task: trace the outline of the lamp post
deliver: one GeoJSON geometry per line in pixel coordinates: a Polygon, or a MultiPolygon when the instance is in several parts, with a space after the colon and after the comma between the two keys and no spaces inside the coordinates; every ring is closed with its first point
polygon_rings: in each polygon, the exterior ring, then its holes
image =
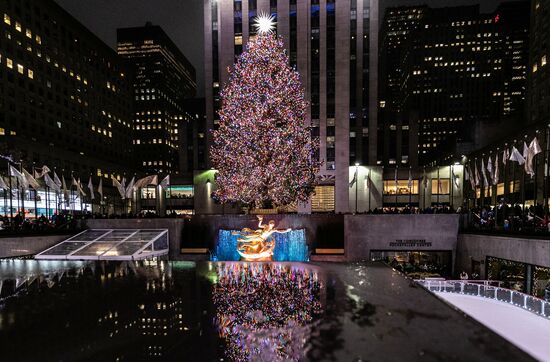
{"type": "Polygon", "coordinates": [[[360,164],[356,162],[355,165],[355,212],[357,215],[358,207],[358,183],[359,185],[358,178],[358,168],[360,164]]]}

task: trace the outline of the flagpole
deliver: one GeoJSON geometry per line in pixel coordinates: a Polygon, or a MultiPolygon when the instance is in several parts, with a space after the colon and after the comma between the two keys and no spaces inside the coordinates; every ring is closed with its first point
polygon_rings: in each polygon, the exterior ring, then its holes
{"type": "MultiPolygon", "coordinates": [[[[526,186],[525,183],[525,174],[526,176],[525,166],[524,166],[522,174],[522,202],[523,206],[522,213],[523,218],[524,218],[526,214],[525,211],[525,190],[526,186]]],[[[527,136],[525,135],[524,143],[525,145],[525,140],[527,136]]],[[[527,159],[524,161],[527,162],[527,159]]]]}
{"type": "Polygon", "coordinates": [[[369,211],[371,211],[371,183],[372,185],[371,178],[371,169],[369,168],[368,178],[367,183],[369,193],[368,196],[368,203],[369,211]]]}
{"type": "MultiPolygon", "coordinates": [[[[8,173],[10,192],[10,216],[12,220],[10,221],[13,221],[13,196],[12,183],[12,179],[11,175],[10,164],[8,160],[8,173]]],[[[11,225],[11,222],[10,223],[11,225]]]]}
{"type": "Polygon", "coordinates": [[[453,165],[450,165],[449,168],[450,173],[449,177],[450,191],[450,204],[451,210],[453,207],[453,203],[454,183],[454,174],[453,169],[454,169],[453,165]]]}
{"type": "Polygon", "coordinates": [[[550,136],[550,132],[548,126],[546,129],[546,148],[544,157],[545,159],[544,165],[543,182],[544,205],[545,219],[545,223],[547,222],[548,214],[548,184],[547,186],[548,178],[547,180],[548,174],[548,160],[550,148],[549,138],[550,136]]]}
{"type": "MultiPolygon", "coordinates": [[[[534,159],[533,171],[534,175],[534,188],[533,205],[535,208],[535,212],[536,214],[536,209],[538,197],[538,192],[537,188],[538,184],[537,180],[537,176],[538,158],[536,153],[533,157],[534,159]]],[[[538,134],[538,130],[536,130],[536,133],[535,138],[538,134]]]]}
{"type": "Polygon", "coordinates": [[[437,164],[436,163],[437,171],[437,180],[438,178],[437,185],[437,203],[439,207],[440,200],[439,197],[440,199],[441,186],[439,165],[437,164]]]}
{"type": "MultiPolygon", "coordinates": [[[[21,207],[23,219],[24,220],[26,219],[25,206],[24,200],[25,194],[25,185],[21,185],[21,199],[22,203],[21,207]]],[[[20,160],[20,172],[22,175],[23,169],[23,160],[20,160]]]]}
{"type": "Polygon", "coordinates": [[[395,207],[397,211],[398,195],[398,167],[396,164],[395,175],[395,207]]]}
{"type": "MultiPolygon", "coordinates": [[[[504,200],[503,211],[503,223],[504,225],[504,221],[507,217],[507,200],[509,197],[509,186],[507,182],[507,170],[508,160],[504,161],[508,149],[508,145],[509,144],[505,143],[505,150],[503,154],[503,179],[504,185],[503,196],[504,200]]],[[[497,160],[498,158],[498,153],[497,155],[497,160]]]]}
{"type": "Polygon", "coordinates": [[[409,166],[409,208],[412,208],[412,191],[413,183],[411,171],[411,166],[409,166]]]}

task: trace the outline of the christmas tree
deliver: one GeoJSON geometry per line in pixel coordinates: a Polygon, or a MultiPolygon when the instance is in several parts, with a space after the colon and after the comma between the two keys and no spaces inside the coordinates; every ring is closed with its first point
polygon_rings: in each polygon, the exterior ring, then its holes
{"type": "Polygon", "coordinates": [[[258,31],[258,36],[250,41],[230,72],[230,80],[221,93],[222,104],[219,113],[219,128],[213,132],[213,146],[211,152],[211,157],[214,168],[218,170],[216,180],[218,187],[213,196],[223,203],[237,201],[259,208],[267,202],[275,206],[288,205],[296,201],[306,201],[312,193],[318,165],[314,155],[318,140],[312,140],[310,127],[306,126],[305,119],[307,106],[298,73],[289,66],[282,41],[272,34],[270,30],[258,31]]]}

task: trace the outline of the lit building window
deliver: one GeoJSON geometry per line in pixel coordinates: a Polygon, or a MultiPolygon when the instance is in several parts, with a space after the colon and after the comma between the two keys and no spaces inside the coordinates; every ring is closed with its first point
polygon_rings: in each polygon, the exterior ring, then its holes
{"type": "Polygon", "coordinates": [[[22,30],[21,24],[19,22],[15,22],[15,27],[17,31],[21,32],[22,30]]]}
{"type": "Polygon", "coordinates": [[[437,179],[432,179],[432,194],[450,194],[450,184],[449,179],[441,179],[440,178],[439,183],[437,179]]]}
{"type": "Polygon", "coordinates": [[[9,15],[8,14],[4,14],[4,22],[9,25],[11,25],[11,19],[9,15]]]}
{"type": "Polygon", "coordinates": [[[28,76],[30,79],[34,79],[34,74],[32,70],[28,69],[28,76]]]}
{"type": "Polygon", "coordinates": [[[541,66],[545,66],[547,63],[547,56],[545,55],[543,55],[541,59],[541,66]]]}
{"type": "Polygon", "coordinates": [[[41,45],[41,37],[37,35],[35,37],[36,44],[37,43],[41,45]]]}
{"type": "Polygon", "coordinates": [[[6,59],[6,64],[8,68],[13,69],[13,61],[9,58],[6,59]]]}
{"type": "Polygon", "coordinates": [[[26,29],[26,36],[31,39],[32,39],[32,31],[30,29],[26,29]]]}

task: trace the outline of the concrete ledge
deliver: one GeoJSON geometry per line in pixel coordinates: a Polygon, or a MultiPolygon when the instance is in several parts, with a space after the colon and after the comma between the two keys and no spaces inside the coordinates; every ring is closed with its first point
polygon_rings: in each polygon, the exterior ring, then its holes
{"type": "Polygon", "coordinates": [[[182,248],[181,251],[182,254],[207,254],[209,251],[209,249],[205,248],[182,248]]]}
{"type": "MultiPolygon", "coordinates": [[[[531,239],[520,237],[493,236],[480,234],[460,234],[458,238],[457,251],[457,258],[456,262],[457,270],[471,271],[473,261],[480,262],[483,266],[487,256],[491,256],[514,261],[546,267],[550,267],[550,240],[544,240],[532,238],[531,239]]],[[[485,268],[481,267],[481,279],[485,278],[485,268]]]]}
{"type": "Polygon", "coordinates": [[[0,258],[18,257],[23,256],[34,255],[62,241],[71,237],[71,235],[62,235],[32,236],[0,238],[0,258]]]}
{"type": "Polygon", "coordinates": [[[318,255],[322,254],[335,255],[343,255],[345,252],[343,248],[341,249],[336,249],[322,248],[319,248],[315,249],[315,254],[318,255]]]}

